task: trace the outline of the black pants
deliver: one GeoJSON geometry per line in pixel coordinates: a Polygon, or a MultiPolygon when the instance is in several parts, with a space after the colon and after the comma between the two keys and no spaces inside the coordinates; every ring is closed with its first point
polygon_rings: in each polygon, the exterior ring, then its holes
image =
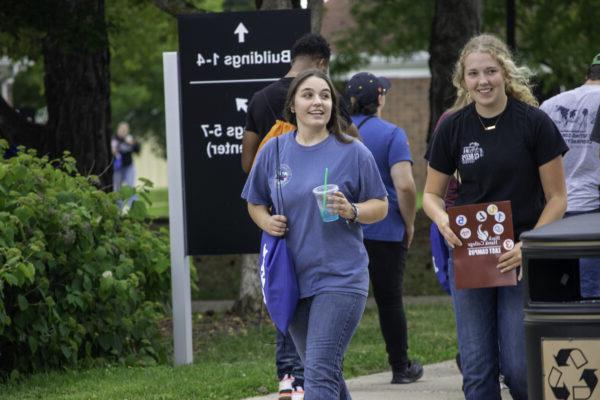
{"type": "Polygon", "coordinates": [[[408,346],[407,324],[403,304],[403,281],[407,249],[404,242],[393,242],[369,240],[365,239],[364,243],[369,256],[369,272],[375,298],[378,308],[380,326],[386,345],[389,363],[393,370],[402,370],[407,366],[408,362],[407,350],[408,346]]]}

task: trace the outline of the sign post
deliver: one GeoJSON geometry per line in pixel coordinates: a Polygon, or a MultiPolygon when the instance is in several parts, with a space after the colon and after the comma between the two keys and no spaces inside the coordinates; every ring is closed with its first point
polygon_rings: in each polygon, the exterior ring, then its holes
{"type": "Polygon", "coordinates": [[[189,274],[190,257],[186,256],[183,239],[184,235],[183,181],[181,155],[179,85],[178,73],[177,53],[173,52],[163,53],[166,133],[167,138],[168,175],[169,187],[168,193],[171,266],[171,277],[174,354],[174,361],[175,365],[189,364],[193,362],[190,272],[189,274]]]}

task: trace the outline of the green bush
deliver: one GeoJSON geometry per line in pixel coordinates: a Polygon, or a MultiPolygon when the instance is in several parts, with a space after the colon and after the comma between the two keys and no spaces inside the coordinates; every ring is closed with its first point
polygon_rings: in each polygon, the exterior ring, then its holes
{"type": "MultiPolygon", "coordinates": [[[[167,231],[153,231],[146,220],[146,204],[142,201],[134,202],[126,215],[115,204],[132,196],[136,189],[125,188],[119,193],[106,193],[96,187],[97,177],[83,177],[77,173],[74,159],[67,154],[59,161],[36,157],[35,152],[21,149],[18,156],[0,162],[0,375],[4,377],[59,367],[80,367],[105,362],[115,362],[127,364],[153,363],[164,358],[165,353],[159,334],[157,321],[162,315],[162,307],[170,295],[169,251],[167,231]]],[[[139,197],[146,197],[148,182],[138,192],[139,197]]],[[[0,140],[0,155],[6,151],[7,143],[0,140]]]]}

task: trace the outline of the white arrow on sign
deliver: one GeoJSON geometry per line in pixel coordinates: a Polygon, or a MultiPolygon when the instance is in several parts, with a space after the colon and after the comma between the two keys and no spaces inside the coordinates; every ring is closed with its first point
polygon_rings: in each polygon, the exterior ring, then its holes
{"type": "Polygon", "coordinates": [[[242,110],[245,112],[247,112],[247,107],[248,107],[247,103],[248,99],[242,98],[237,98],[235,99],[236,103],[236,110],[238,111],[242,110]]]}
{"type": "Polygon", "coordinates": [[[234,32],[234,34],[238,35],[238,42],[240,43],[244,43],[245,41],[245,34],[248,34],[249,32],[245,26],[241,21],[236,28],[234,32]]]}

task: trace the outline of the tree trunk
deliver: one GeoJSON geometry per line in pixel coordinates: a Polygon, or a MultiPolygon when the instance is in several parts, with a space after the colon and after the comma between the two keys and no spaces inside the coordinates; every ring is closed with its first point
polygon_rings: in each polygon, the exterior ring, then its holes
{"type": "Polygon", "coordinates": [[[292,1],[288,0],[256,0],[256,8],[260,10],[272,10],[287,9],[292,8],[292,1]]]}
{"type": "Polygon", "coordinates": [[[241,274],[240,287],[238,297],[233,306],[232,311],[240,315],[248,315],[255,314],[260,316],[264,313],[265,309],[262,297],[262,291],[260,283],[258,261],[258,254],[244,254],[241,258],[241,274]]]}
{"type": "Polygon", "coordinates": [[[79,171],[83,175],[93,174],[100,175],[102,187],[110,188],[112,179],[110,171],[106,171],[111,162],[110,145],[110,84],[108,39],[105,23],[104,0],[63,0],[56,6],[57,16],[50,17],[53,21],[47,25],[42,47],[45,71],[44,81],[48,116],[48,123],[44,126],[29,123],[20,116],[4,101],[0,100],[0,134],[12,143],[36,149],[39,155],[47,155],[52,158],[59,157],[66,149],[75,157],[79,171]]]}
{"type": "Polygon", "coordinates": [[[180,14],[197,13],[202,12],[206,12],[206,10],[199,8],[185,0],[154,0],[154,5],[161,10],[175,17],[180,14]]]}
{"type": "Polygon", "coordinates": [[[311,11],[311,31],[314,33],[320,33],[322,23],[324,7],[324,0],[308,0],[308,7],[311,11]]]}
{"type": "Polygon", "coordinates": [[[76,158],[79,171],[85,175],[92,174],[101,175],[102,184],[110,185],[112,179],[111,174],[105,171],[111,162],[110,143],[110,84],[108,38],[104,21],[105,15],[104,0],[67,0],[66,2],[69,11],[80,18],[79,24],[93,26],[94,34],[88,40],[77,43],[78,29],[50,29],[43,46],[45,69],[45,84],[48,109],[48,128],[53,134],[53,139],[49,144],[48,152],[60,152],[64,149],[69,150],[76,158]],[[65,37],[69,44],[65,46],[65,37]]]}
{"type": "Polygon", "coordinates": [[[431,72],[431,81],[429,94],[430,112],[430,121],[427,141],[428,143],[436,123],[441,114],[452,105],[455,99],[456,91],[452,84],[452,73],[460,51],[469,39],[479,32],[481,24],[481,0],[436,0],[435,9],[431,34],[429,51],[430,55],[429,64],[431,72]]]}

